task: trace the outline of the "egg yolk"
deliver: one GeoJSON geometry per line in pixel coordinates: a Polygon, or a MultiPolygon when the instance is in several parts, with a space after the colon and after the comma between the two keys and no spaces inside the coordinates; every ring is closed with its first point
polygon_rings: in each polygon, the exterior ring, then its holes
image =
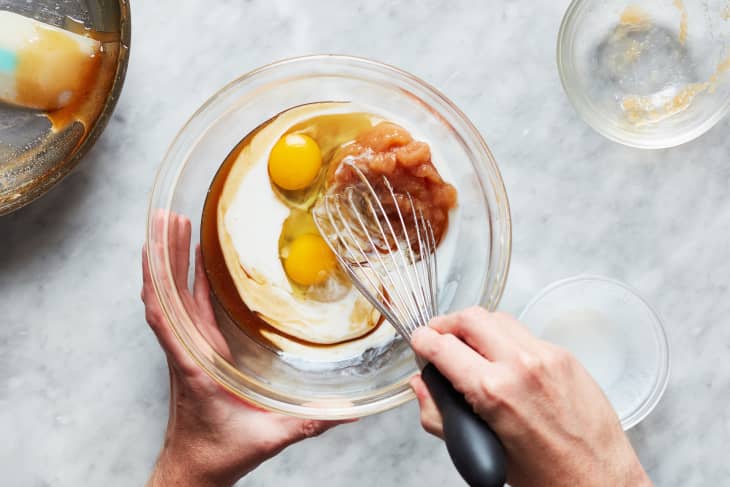
{"type": "Polygon", "coordinates": [[[282,137],[274,146],[269,157],[269,172],[271,180],[278,186],[286,190],[301,190],[312,184],[319,172],[322,162],[321,152],[319,146],[311,137],[301,134],[289,134],[282,137]]]}
{"type": "Polygon", "coordinates": [[[289,246],[288,254],[284,261],[284,268],[290,279],[301,285],[307,286],[320,284],[326,280],[337,264],[335,256],[322,237],[314,234],[305,234],[296,238],[289,246]]]}

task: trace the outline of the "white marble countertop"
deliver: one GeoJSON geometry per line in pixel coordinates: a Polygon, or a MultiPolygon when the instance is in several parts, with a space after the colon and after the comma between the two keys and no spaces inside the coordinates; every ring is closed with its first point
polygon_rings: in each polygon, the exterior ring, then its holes
{"type": "MultiPolygon", "coordinates": [[[[561,89],[555,64],[555,39],[567,0],[453,1],[317,1],[275,0],[223,1],[132,0],[133,22],[132,56],[124,94],[106,132],[76,171],[42,200],[0,221],[0,468],[4,486],[143,485],[159,448],[167,414],[167,376],[162,353],[145,324],[140,299],[140,255],[148,194],[157,166],[173,136],[191,113],[223,84],[259,65],[298,54],[333,52],[365,56],[399,66],[433,83],[464,109],[484,135],[499,162],[513,207],[514,243],[511,274],[501,308],[516,314],[539,289],[557,279],[585,272],[616,277],[638,288],[663,314],[672,348],[673,369],[668,391],[655,412],[629,435],[657,485],[727,485],[730,480],[726,451],[730,438],[730,367],[726,366],[730,343],[730,264],[728,253],[730,234],[730,120],[726,119],[701,139],[674,150],[645,152],[622,147],[597,135],[579,119],[561,89]]],[[[421,432],[414,403],[400,409],[347,426],[287,450],[242,481],[242,486],[397,485],[402,487],[461,485],[440,443],[421,432]]]]}

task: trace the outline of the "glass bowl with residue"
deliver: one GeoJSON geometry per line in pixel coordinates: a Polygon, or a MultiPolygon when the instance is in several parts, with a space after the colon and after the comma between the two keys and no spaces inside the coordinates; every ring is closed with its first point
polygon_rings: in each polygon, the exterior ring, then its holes
{"type": "Polygon", "coordinates": [[[570,100],[585,121],[601,134],[617,142],[638,148],[655,149],[677,146],[699,137],[724,117],[730,108],[730,4],[723,0],[650,0],[638,1],[622,0],[574,0],[570,5],[563,20],[558,39],[557,60],[562,83],[570,100]]]}
{"type": "MultiPolygon", "coordinates": [[[[300,417],[323,419],[356,418],[388,410],[414,398],[407,381],[418,371],[410,347],[399,337],[347,358],[330,355],[291,358],[297,349],[278,349],[264,342],[251,330],[234,319],[221,296],[211,293],[216,314],[215,325],[201,321],[186,296],[185,283],[173,276],[174,251],[169,250],[181,215],[192,222],[192,246],[203,242],[203,262],[207,262],[204,211],[208,197],[215,192],[211,186],[223,163],[243,139],[263,123],[292,108],[320,102],[346,102],[370,108],[373,113],[395,114],[405,128],[418,132],[420,140],[426,140],[448,170],[449,180],[459,191],[459,205],[450,219],[446,239],[453,238],[454,258],[438,272],[442,282],[439,307],[443,312],[479,303],[493,310],[498,304],[507,279],[511,250],[511,222],[507,197],[497,164],[481,135],[463,113],[441,93],[419,79],[399,69],[368,60],[344,56],[322,55],[283,60],[253,71],[225,86],[198,110],[176,136],[162,163],[152,191],[148,220],[147,246],[151,275],[164,312],[181,344],[204,371],[231,393],[262,408],[300,417]]],[[[262,213],[265,209],[253,206],[249,211],[262,213]]],[[[190,274],[195,270],[191,251],[190,274]]],[[[251,238],[256,238],[256,228],[250,228],[251,238]]]]}
{"type": "Polygon", "coordinates": [[[96,39],[102,44],[98,72],[84,87],[84,95],[70,106],[48,113],[0,103],[0,215],[11,213],[39,198],[64,178],[77,164],[93,145],[106,126],[122,90],[128,62],[131,31],[129,2],[125,0],[84,0],[72,1],[50,0],[0,0],[0,10],[24,16],[51,26],[96,39]]]}

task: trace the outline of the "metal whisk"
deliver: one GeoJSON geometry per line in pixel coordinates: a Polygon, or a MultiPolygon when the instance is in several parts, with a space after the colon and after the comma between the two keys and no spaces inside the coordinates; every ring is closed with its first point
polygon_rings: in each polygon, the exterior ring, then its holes
{"type": "MultiPolygon", "coordinates": [[[[315,223],[336,256],[342,268],[356,287],[409,344],[413,331],[425,325],[438,313],[438,269],[436,255],[437,242],[431,224],[416,207],[410,194],[397,194],[388,179],[383,177],[382,182],[386,196],[381,200],[371,182],[356,165],[350,166],[360,180],[343,190],[326,195],[313,212],[315,223]]],[[[473,411],[464,398],[434,366],[417,357],[423,380],[427,385],[442,415],[444,438],[453,463],[470,486],[503,486],[506,478],[504,447],[490,427],[473,411]]]]}

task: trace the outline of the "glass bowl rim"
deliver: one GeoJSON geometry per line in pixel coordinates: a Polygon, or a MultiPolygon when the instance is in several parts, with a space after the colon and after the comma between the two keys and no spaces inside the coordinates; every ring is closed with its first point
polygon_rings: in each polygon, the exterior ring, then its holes
{"type": "Polygon", "coordinates": [[[556,59],[561,85],[571,104],[582,119],[597,132],[610,140],[629,147],[651,150],[658,150],[676,147],[695,140],[710,130],[722,120],[730,111],[730,89],[728,89],[724,100],[713,113],[691,129],[683,132],[679,135],[649,139],[639,136],[634,136],[629,132],[619,128],[608,118],[603,115],[602,111],[594,107],[592,102],[587,97],[580,81],[576,78],[569,75],[570,70],[569,65],[574,63],[574,50],[567,41],[572,38],[569,34],[569,30],[577,21],[577,15],[580,8],[595,0],[572,0],[566,10],[561,22],[557,39],[556,54],[556,59]]]}
{"type": "MultiPolygon", "coordinates": [[[[230,81],[208,98],[189,118],[170,143],[157,170],[149,199],[145,240],[148,246],[152,244],[153,225],[152,216],[160,207],[155,200],[162,195],[169,194],[164,202],[169,208],[173,191],[163,187],[161,177],[171,162],[180,158],[170,158],[173,150],[196,121],[215,105],[220,99],[241,85],[263,74],[289,65],[314,62],[341,63],[352,63],[359,69],[372,70],[389,75],[397,80],[411,82],[443,104],[435,113],[440,117],[444,109],[450,111],[468,133],[470,139],[487,157],[480,164],[494,173],[496,180],[492,186],[501,204],[500,210],[505,218],[502,239],[503,255],[501,267],[502,272],[495,286],[485,286],[479,304],[485,303],[491,289],[497,288],[492,308],[499,302],[506,286],[511,261],[512,241],[511,211],[503,179],[495,158],[478,129],[464,113],[440,91],[420,78],[392,65],[357,56],[334,54],[312,54],[281,59],[252,70],[230,81]]],[[[353,404],[348,406],[323,408],[292,403],[273,398],[247,387],[245,391],[233,386],[218,369],[223,368],[234,374],[243,375],[233,365],[222,359],[213,363],[184,338],[186,325],[178,324],[174,318],[173,307],[180,309],[193,328],[197,330],[182,302],[177,291],[171,292],[172,302],[167,301],[166,291],[160,286],[159,272],[150,251],[147,260],[155,292],[158,297],[163,313],[170,324],[176,339],[199,367],[218,384],[236,397],[268,410],[304,418],[332,420],[347,419],[375,414],[397,407],[415,398],[413,391],[407,385],[408,379],[380,389],[375,400],[365,404],[353,404]],[[394,394],[388,395],[392,390],[398,388],[402,389],[394,394]]],[[[171,270],[167,239],[169,218],[165,218],[162,230],[163,245],[164,273],[171,276],[171,270]]],[[[209,355],[219,356],[204,339],[209,355]]],[[[331,76],[331,74],[315,72],[308,76],[331,76]]],[[[245,377],[247,383],[256,384],[256,378],[245,377]]],[[[207,126],[195,140],[201,140],[207,131],[207,126]]],[[[483,174],[477,174],[481,185],[485,184],[483,174]]],[[[183,170],[184,165],[179,168],[178,175],[183,170]]],[[[495,245],[490,245],[491,253],[495,245]]],[[[489,214],[497,212],[492,209],[489,214]]]]}

